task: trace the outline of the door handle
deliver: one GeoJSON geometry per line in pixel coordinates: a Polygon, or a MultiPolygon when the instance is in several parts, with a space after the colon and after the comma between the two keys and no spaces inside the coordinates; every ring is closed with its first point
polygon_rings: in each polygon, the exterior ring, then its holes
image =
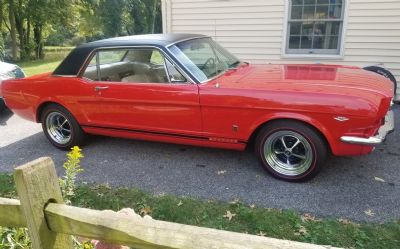
{"type": "Polygon", "coordinates": [[[96,86],[95,89],[96,92],[103,90],[106,90],[110,87],[106,86],[96,86]]]}

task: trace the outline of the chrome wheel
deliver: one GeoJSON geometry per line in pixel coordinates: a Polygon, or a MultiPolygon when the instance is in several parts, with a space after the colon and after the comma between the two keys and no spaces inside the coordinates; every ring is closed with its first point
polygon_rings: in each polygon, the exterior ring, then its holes
{"type": "Polygon", "coordinates": [[[305,137],[298,133],[293,131],[279,131],[272,134],[265,140],[264,147],[264,159],[269,166],[278,173],[287,176],[297,176],[306,172],[311,166],[313,162],[313,153],[311,145],[305,137]]]}
{"type": "Polygon", "coordinates": [[[58,112],[52,112],[47,115],[46,120],[46,129],[49,136],[52,140],[58,144],[63,145],[67,144],[71,139],[72,132],[71,131],[71,125],[68,119],[62,114],[58,112]]]}

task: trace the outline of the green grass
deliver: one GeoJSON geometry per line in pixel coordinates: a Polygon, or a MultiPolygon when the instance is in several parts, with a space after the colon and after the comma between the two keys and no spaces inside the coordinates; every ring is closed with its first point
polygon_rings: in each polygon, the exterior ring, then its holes
{"type": "MultiPolygon", "coordinates": [[[[349,248],[360,248],[383,249],[400,248],[400,221],[383,224],[356,224],[351,222],[328,219],[317,220],[312,217],[307,218],[293,211],[285,211],[255,207],[253,208],[247,205],[239,203],[232,204],[213,201],[204,201],[188,198],[180,198],[172,196],[155,196],[139,190],[124,188],[112,188],[106,185],[97,186],[81,185],[77,190],[72,205],[102,210],[106,209],[119,210],[126,207],[132,208],[137,212],[147,210],[154,219],[205,227],[252,234],[258,234],[262,233],[269,237],[314,243],[323,245],[329,244],[335,246],[349,248]],[[237,215],[230,221],[223,217],[227,210],[237,215]]],[[[0,174],[0,196],[10,197],[15,196],[14,184],[11,175],[0,174]]]]}
{"type": "Polygon", "coordinates": [[[41,60],[37,60],[25,61],[17,63],[17,65],[21,67],[23,69],[27,76],[31,76],[42,73],[55,71],[54,70],[67,55],[72,49],[74,47],[45,47],[45,58],[41,60]]]}

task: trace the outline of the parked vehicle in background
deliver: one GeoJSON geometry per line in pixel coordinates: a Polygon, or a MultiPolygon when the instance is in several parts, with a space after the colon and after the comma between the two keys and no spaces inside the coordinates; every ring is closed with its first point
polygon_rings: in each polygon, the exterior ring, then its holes
{"type": "MultiPolygon", "coordinates": [[[[3,80],[17,78],[23,78],[26,76],[25,75],[22,69],[16,65],[8,63],[2,62],[0,60],[0,89],[1,89],[1,85],[3,80]]],[[[0,92],[0,111],[1,111],[6,108],[5,103],[3,97],[1,94],[1,91],[0,92]]]]}
{"type": "Polygon", "coordinates": [[[26,119],[42,123],[44,132],[50,142],[58,148],[66,149],[84,142],[86,134],[93,134],[230,149],[243,150],[250,144],[254,145],[257,156],[263,167],[275,177],[289,181],[302,181],[312,178],[320,171],[328,155],[349,156],[368,154],[394,129],[393,113],[390,109],[394,91],[392,82],[387,78],[358,67],[331,65],[254,65],[241,61],[207,36],[188,34],[159,34],[107,39],[89,43],[76,48],[70,53],[54,72],[38,75],[21,80],[8,80],[3,83],[2,91],[11,110],[26,119]]]}

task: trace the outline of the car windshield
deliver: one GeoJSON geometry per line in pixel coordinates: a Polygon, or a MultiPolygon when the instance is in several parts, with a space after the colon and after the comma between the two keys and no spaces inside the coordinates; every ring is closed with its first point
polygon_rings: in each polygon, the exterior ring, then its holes
{"type": "Polygon", "coordinates": [[[206,81],[230,69],[238,67],[240,63],[240,60],[210,38],[199,38],[178,43],[170,47],[170,50],[183,65],[201,82],[206,81]]]}

